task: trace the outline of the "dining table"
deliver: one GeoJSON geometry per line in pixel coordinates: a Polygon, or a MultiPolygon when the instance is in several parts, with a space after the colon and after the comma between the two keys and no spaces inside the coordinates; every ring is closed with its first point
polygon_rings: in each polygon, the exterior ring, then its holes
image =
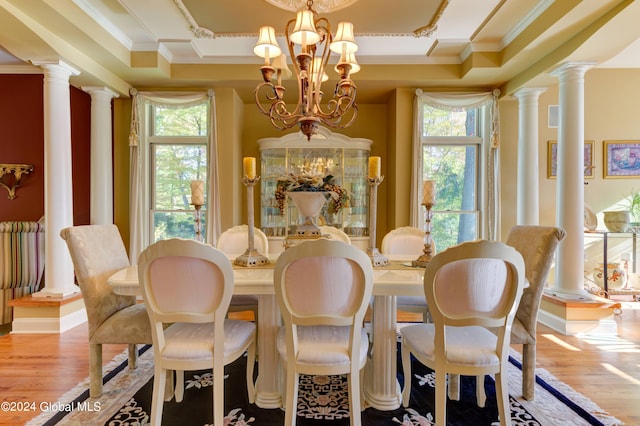
{"type": "MultiPolygon", "coordinates": [[[[374,267],[373,306],[371,324],[371,333],[372,345],[369,358],[366,363],[363,387],[365,407],[373,407],[381,411],[395,410],[401,406],[401,391],[397,378],[397,335],[396,296],[417,296],[424,295],[423,283],[424,269],[411,266],[411,259],[389,256],[389,265],[374,267]]],[[[280,391],[282,370],[275,342],[281,323],[280,311],[274,292],[273,280],[276,255],[272,255],[267,264],[255,266],[242,266],[234,264],[234,295],[258,295],[257,342],[259,367],[256,385],[256,405],[262,408],[282,408],[281,389],[280,391]]],[[[141,296],[136,265],[118,271],[109,278],[108,282],[116,294],[141,296]]],[[[237,257],[228,255],[232,262],[237,257]]]]}

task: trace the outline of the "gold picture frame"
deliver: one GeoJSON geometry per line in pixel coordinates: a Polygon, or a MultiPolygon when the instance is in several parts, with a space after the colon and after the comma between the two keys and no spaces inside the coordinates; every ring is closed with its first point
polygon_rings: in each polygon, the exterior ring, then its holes
{"type": "Polygon", "coordinates": [[[612,140],[603,142],[603,178],[640,178],[640,141],[636,140],[612,140]]]}
{"type": "MultiPolygon", "coordinates": [[[[591,140],[586,140],[584,143],[584,178],[589,179],[594,179],[594,149],[595,141],[591,140]]],[[[547,159],[547,178],[554,179],[557,177],[557,140],[548,140],[547,159]]]]}

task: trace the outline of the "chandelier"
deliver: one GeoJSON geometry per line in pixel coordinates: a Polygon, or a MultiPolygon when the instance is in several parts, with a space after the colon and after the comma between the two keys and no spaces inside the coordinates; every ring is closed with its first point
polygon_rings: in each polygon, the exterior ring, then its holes
{"type": "Polygon", "coordinates": [[[317,131],[319,123],[334,128],[344,128],[350,126],[357,116],[356,87],[350,76],[359,71],[360,67],[356,61],[355,54],[358,48],[354,38],[352,22],[340,22],[334,37],[327,18],[318,18],[312,7],[314,1],[308,0],[304,9],[298,11],[296,17],[286,24],[285,31],[287,45],[295,73],[298,87],[298,98],[294,109],[290,112],[285,101],[285,89],[282,85],[282,79],[290,78],[291,72],[287,66],[287,60],[276,40],[274,27],[264,26],[260,28],[258,40],[254,48],[254,53],[265,61],[261,69],[263,80],[255,89],[255,101],[260,111],[268,116],[273,126],[284,131],[298,124],[301,131],[309,140],[317,131]],[[329,79],[326,71],[331,52],[339,53],[340,57],[335,69],[339,76],[332,98],[322,105],[323,94],[321,84],[329,79]]]}

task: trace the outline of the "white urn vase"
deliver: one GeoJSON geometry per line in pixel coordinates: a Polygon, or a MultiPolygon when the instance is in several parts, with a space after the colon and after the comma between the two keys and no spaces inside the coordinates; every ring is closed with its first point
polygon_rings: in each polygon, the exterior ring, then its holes
{"type": "MultiPolygon", "coordinates": [[[[627,275],[623,266],[618,263],[607,263],[607,289],[620,289],[625,287],[627,283],[627,275]]],[[[605,288],[604,279],[604,263],[598,263],[593,270],[593,277],[596,284],[603,289],[605,288]]]]}
{"type": "Polygon", "coordinates": [[[299,214],[299,219],[295,234],[299,236],[321,236],[321,230],[317,225],[319,214],[330,196],[329,192],[317,191],[297,191],[295,192],[287,192],[288,197],[294,202],[299,214]]]}
{"type": "Polygon", "coordinates": [[[610,232],[626,232],[629,226],[630,217],[629,211],[604,211],[604,221],[605,225],[610,232]]]}

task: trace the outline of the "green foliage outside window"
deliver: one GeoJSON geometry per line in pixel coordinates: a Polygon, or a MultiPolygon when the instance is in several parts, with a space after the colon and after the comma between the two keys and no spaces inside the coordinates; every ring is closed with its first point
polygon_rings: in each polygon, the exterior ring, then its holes
{"type": "Polygon", "coordinates": [[[422,165],[423,179],[431,179],[436,181],[437,194],[431,222],[431,233],[438,252],[446,248],[477,237],[477,179],[478,145],[474,142],[465,143],[460,137],[476,136],[477,132],[476,119],[478,110],[452,111],[424,106],[422,165]],[[447,137],[457,137],[455,142],[447,143],[447,137]]]}
{"type": "MultiPolygon", "coordinates": [[[[176,237],[187,238],[195,238],[194,221],[194,208],[191,204],[191,180],[203,180],[207,186],[207,137],[209,127],[208,118],[208,102],[185,108],[171,108],[153,107],[152,135],[151,146],[153,163],[152,178],[153,241],[176,237]]],[[[207,199],[201,213],[201,219],[205,228],[204,220],[206,216],[207,199]]]]}

